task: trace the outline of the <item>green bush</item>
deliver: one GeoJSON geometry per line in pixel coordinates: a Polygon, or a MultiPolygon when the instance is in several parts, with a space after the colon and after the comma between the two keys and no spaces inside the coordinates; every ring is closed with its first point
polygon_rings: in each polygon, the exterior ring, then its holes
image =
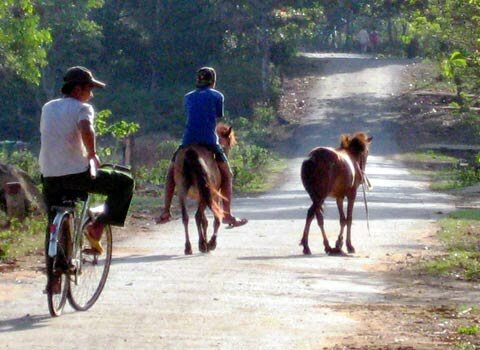
{"type": "Polygon", "coordinates": [[[241,191],[252,191],[261,189],[264,184],[266,176],[266,171],[265,169],[275,158],[271,152],[261,147],[254,145],[240,144],[239,146],[233,149],[230,155],[230,162],[233,174],[234,174],[234,185],[236,190],[241,191]]]}
{"type": "Polygon", "coordinates": [[[476,184],[480,182],[480,172],[476,169],[472,168],[468,168],[466,169],[462,169],[457,172],[457,176],[456,183],[459,187],[465,187],[470,186],[476,184]]]}
{"type": "Polygon", "coordinates": [[[135,178],[138,188],[144,187],[150,184],[150,185],[163,186],[166,180],[166,173],[171,161],[170,159],[162,159],[152,166],[141,166],[135,170],[135,178]]]}
{"type": "Polygon", "coordinates": [[[0,162],[6,164],[15,166],[26,172],[35,182],[40,183],[40,171],[37,157],[33,155],[33,153],[27,150],[20,150],[18,151],[14,151],[10,153],[5,151],[0,151],[0,162]]]}
{"type": "Polygon", "coordinates": [[[245,142],[257,145],[261,147],[267,147],[272,143],[272,138],[270,128],[275,118],[275,113],[273,107],[267,106],[257,106],[254,111],[254,114],[251,120],[241,117],[235,119],[234,124],[236,132],[239,136],[239,138],[245,142]]]}
{"type": "Polygon", "coordinates": [[[152,166],[142,166],[138,167],[135,171],[135,176],[137,184],[141,187],[143,187],[149,184],[153,185],[160,186],[164,185],[166,180],[166,173],[171,161],[172,156],[177,149],[179,145],[179,141],[165,141],[159,144],[156,151],[157,157],[160,159],[152,166]]]}

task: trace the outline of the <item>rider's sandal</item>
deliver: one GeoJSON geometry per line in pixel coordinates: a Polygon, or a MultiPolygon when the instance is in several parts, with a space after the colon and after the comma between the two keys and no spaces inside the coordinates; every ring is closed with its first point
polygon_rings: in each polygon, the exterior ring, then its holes
{"type": "Polygon", "coordinates": [[[91,248],[95,250],[98,254],[102,254],[104,250],[99,239],[94,238],[90,231],[93,230],[97,229],[94,227],[95,223],[92,223],[87,226],[87,229],[85,233],[85,236],[89,242],[91,246],[91,248]]]}
{"type": "Polygon", "coordinates": [[[232,219],[223,219],[222,221],[223,223],[228,225],[228,228],[232,228],[242,226],[249,222],[248,221],[246,218],[238,219],[234,217],[230,218],[232,219]]]}

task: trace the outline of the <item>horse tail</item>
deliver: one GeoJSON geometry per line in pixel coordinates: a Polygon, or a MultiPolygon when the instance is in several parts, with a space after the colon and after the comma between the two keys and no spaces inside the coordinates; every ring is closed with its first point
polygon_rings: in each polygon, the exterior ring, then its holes
{"type": "Polygon", "coordinates": [[[224,217],[223,210],[216,201],[213,200],[213,194],[221,196],[212,183],[210,183],[208,175],[203,165],[201,164],[198,153],[191,149],[188,149],[185,154],[183,171],[185,188],[186,193],[196,183],[199,194],[200,200],[206,203],[207,205],[220,220],[224,217]]]}
{"type": "Polygon", "coordinates": [[[330,189],[332,178],[332,167],[328,159],[328,153],[322,152],[317,152],[316,154],[312,155],[307,159],[303,161],[301,168],[301,177],[303,185],[313,202],[323,202],[327,196],[330,189]]]}
{"type": "Polygon", "coordinates": [[[312,158],[307,158],[309,159],[304,160],[301,167],[301,177],[303,185],[305,189],[309,194],[310,195],[315,192],[314,191],[314,180],[315,164],[312,158]]]}

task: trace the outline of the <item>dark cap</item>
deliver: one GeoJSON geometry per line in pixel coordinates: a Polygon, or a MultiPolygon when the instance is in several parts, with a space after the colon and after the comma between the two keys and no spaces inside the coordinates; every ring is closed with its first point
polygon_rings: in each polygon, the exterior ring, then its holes
{"type": "Polygon", "coordinates": [[[205,87],[215,83],[216,79],[216,73],[214,69],[215,68],[207,67],[201,67],[197,72],[196,86],[199,87],[205,87]]]}
{"type": "Polygon", "coordinates": [[[80,66],[76,66],[68,69],[65,74],[63,79],[65,84],[92,84],[94,87],[103,88],[107,85],[102,82],[95,79],[92,74],[91,71],[86,68],[80,66]]]}

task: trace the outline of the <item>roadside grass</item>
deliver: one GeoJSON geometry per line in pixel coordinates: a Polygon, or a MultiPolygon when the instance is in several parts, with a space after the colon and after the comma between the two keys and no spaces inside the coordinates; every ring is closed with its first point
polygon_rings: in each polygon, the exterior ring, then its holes
{"type": "Polygon", "coordinates": [[[475,335],[480,334],[480,327],[476,325],[473,325],[469,326],[465,326],[459,327],[457,331],[459,334],[470,335],[475,335]]]}
{"type": "Polygon", "coordinates": [[[459,158],[442,154],[442,153],[434,151],[422,151],[418,152],[406,153],[399,156],[400,160],[407,164],[412,169],[412,173],[419,176],[425,176],[430,178],[430,189],[436,191],[445,191],[458,189],[476,184],[480,182],[480,172],[472,168],[466,168],[458,167],[459,158]]]}
{"type": "Polygon", "coordinates": [[[478,320],[480,316],[480,308],[476,301],[472,299],[471,303],[465,304],[459,304],[455,305],[451,304],[432,305],[428,310],[430,322],[426,320],[424,321],[429,323],[430,327],[424,330],[427,334],[435,339],[440,341],[445,344],[449,344],[448,349],[467,350],[471,350],[480,349],[480,329],[478,324],[478,320]]]}
{"type": "Polygon", "coordinates": [[[403,160],[409,162],[426,162],[430,163],[449,164],[455,164],[458,160],[457,158],[439,153],[434,151],[421,151],[417,152],[412,152],[403,154],[402,157],[403,160]]]}
{"type": "MultiPolygon", "coordinates": [[[[445,246],[446,253],[421,264],[421,268],[430,274],[451,276],[455,278],[470,281],[480,281],[480,210],[457,210],[439,221],[440,229],[439,237],[445,246]]],[[[425,152],[408,153],[400,157],[413,171],[417,175],[427,176],[431,180],[430,189],[440,191],[444,191],[462,188],[476,184],[480,182],[480,175],[476,173],[474,169],[463,169],[457,167],[458,159],[454,157],[444,155],[438,152],[429,151],[425,152]]]]}
{"type": "Polygon", "coordinates": [[[133,196],[130,209],[130,213],[136,214],[137,213],[150,213],[154,209],[160,206],[163,206],[163,194],[145,193],[147,194],[136,194],[133,196]]]}
{"type": "Polygon", "coordinates": [[[463,305],[457,314],[462,320],[463,324],[457,327],[456,332],[462,339],[454,344],[456,349],[463,350],[473,350],[478,349],[479,342],[480,328],[478,324],[478,318],[480,315],[480,308],[478,305],[468,306],[463,305]]]}
{"type": "Polygon", "coordinates": [[[22,223],[17,219],[7,219],[6,215],[0,211],[0,223],[1,227],[0,232],[0,261],[14,261],[18,258],[30,254],[43,248],[46,225],[46,219],[42,216],[33,216],[27,217],[22,223]]]}
{"type": "Polygon", "coordinates": [[[480,210],[460,210],[450,214],[439,222],[441,228],[440,233],[440,238],[445,245],[447,253],[425,263],[423,267],[431,274],[445,275],[449,275],[459,279],[463,279],[469,281],[476,281],[480,280],[480,210]]]}

